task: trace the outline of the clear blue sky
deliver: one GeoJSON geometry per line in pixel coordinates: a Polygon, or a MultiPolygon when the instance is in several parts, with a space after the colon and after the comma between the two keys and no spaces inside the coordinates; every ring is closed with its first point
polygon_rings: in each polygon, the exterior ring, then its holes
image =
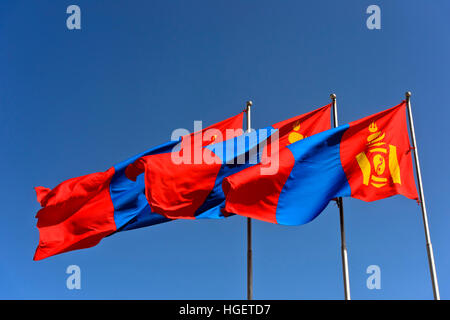
{"type": "MultiPolygon", "coordinates": [[[[0,248],[0,299],[244,299],[246,295],[246,219],[238,216],[222,221],[177,221],[114,235],[92,248],[59,255],[39,262],[31,261],[38,239],[35,215],[39,207],[33,188],[40,185],[52,188],[66,179],[106,169],[135,154],[169,140],[173,128],[193,129],[193,120],[202,120],[208,125],[240,112],[248,99],[254,100],[253,127],[263,127],[329,103],[329,93],[337,93],[340,123],[346,123],[400,103],[406,90],[411,90],[431,231],[442,298],[450,299],[449,167],[450,151],[448,147],[450,110],[448,103],[450,72],[450,44],[448,40],[450,3],[446,0],[421,1],[116,1],[0,1],[0,135],[2,179],[0,186],[1,215],[0,248]],[[82,14],[82,30],[69,31],[66,27],[66,8],[71,4],[79,4],[82,14]],[[382,30],[367,30],[365,9],[373,3],[381,6],[382,30]],[[66,289],[66,267],[73,264],[79,265],[82,273],[82,290],[66,289]]],[[[345,198],[345,213],[352,299],[431,299],[432,295],[420,207],[413,201],[397,196],[373,203],[345,198]],[[381,266],[381,290],[366,289],[366,268],[373,264],[381,266]]],[[[304,226],[289,227],[254,221],[254,299],[343,299],[338,210],[331,204],[316,220],[304,226]]]]}

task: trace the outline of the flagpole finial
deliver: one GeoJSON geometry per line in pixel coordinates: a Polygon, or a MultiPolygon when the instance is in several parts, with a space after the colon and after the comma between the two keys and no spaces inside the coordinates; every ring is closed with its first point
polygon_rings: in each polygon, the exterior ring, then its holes
{"type": "Polygon", "coordinates": [[[406,97],[409,98],[411,97],[411,92],[409,91],[408,90],[405,94],[406,97]]]}
{"type": "Polygon", "coordinates": [[[336,98],[336,94],[332,93],[331,95],[330,93],[330,98],[333,100],[337,99],[336,98]]]}
{"type": "Polygon", "coordinates": [[[246,102],[246,111],[248,111],[251,106],[252,106],[253,102],[250,100],[246,102]]]}

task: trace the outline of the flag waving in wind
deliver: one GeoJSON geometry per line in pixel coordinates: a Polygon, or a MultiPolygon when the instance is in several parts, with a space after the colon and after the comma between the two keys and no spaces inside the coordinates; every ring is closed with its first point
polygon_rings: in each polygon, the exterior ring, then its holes
{"type": "Polygon", "coordinates": [[[332,104],[329,104],[307,113],[276,123],[272,127],[279,130],[279,147],[283,148],[290,144],[291,144],[308,137],[331,128],[330,123],[331,119],[330,115],[332,104]]]}
{"type": "Polygon", "coordinates": [[[278,130],[277,134],[272,135],[267,141],[267,145],[263,153],[261,162],[264,163],[268,162],[270,158],[278,157],[278,154],[280,150],[293,143],[313,135],[331,128],[330,121],[331,121],[330,117],[332,104],[329,104],[307,113],[296,116],[271,125],[273,128],[278,130]]]}
{"type": "Polygon", "coordinates": [[[261,150],[260,146],[275,130],[271,128],[267,128],[241,135],[224,141],[209,145],[196,151],[199,155],[192,155],[188,158],[184,157],[183,149],[169,153],[145,156],[129,166],[127,173],[129,179],[134,180],[143,173],[145,178],[146,196],[152,210],[172,219],[224,218],[221,210],[224,199],[223,191],[221,187],[223,178],[239,171],[259,161],[261,150]]]}
{"type": "Polygon", "coordinates": [[[261,168],[269,164],[260,164],[223,179],[223,189],[226,196],[225,211],[278,224],[291,225],[298,225],[306,223],[316,218],[333,198],[349,196],[368,201],[372,201],[400,194],[412,199],[418,199],[412,167],[411,149],[406,121],[406,104],[403,102],[395,107],[351,123],[319,133],[309,138],[293,143],[280,151],[278,172],[273,175],[261,175],[261,168]]]}
{"type": "Polygon", "coordinates": [[[136,179],[138,175],[145,172],[146,195],[152,209],[168,218],[175,219],[224,218],[223,210],[225,197],[222,188],[222,181],[225,177],[247,169],[260,161],[266,161],[277,157],[280,150],[287,145],[330,128],[330,119],[331,103],[314,111],[291,118],[275,124],[270,127],[218,143],[212,144],[193,154],[194,149],[190,148],[168,154],[152,155],[140,158],[127,169],[127,176],[132,180],[136,179]],[[181,158],[188,161],[174,161],[174,155],[181,158]]]}
{"type": "MultiPolygon", "coordinates": [[[[37,199],[42,207],[36,215],[40,237],[38,246],[35,253],[34,260],[40,260],[61,253],[73,250],[91,247],[100,242],[102,238],[115,232],[139,228],[169,221],[171,220],[151,210],[145,195],[145,185],[143,177],[139,177],[136,181],[131,181],[125,174],[127,167],[139,158],[153,154],[170,153],[180,141],[171,141],[146,151],[118,164],[104,172],[98,172],[67,180],[52,189],[41,187],[36,187],[37,199]]],[[[217,136],[217,142],[230,129],[239,134],[239,128],[242,134],[243,112],[235,116],[204,129],[208,130],[215,129],[217,136]]],[[[216,140],[214,138],[203,143],[207,145],[216,140]]]]}
{"type": "Polygon", "coordinates": [[[291,144],[308,137],[331,128],[330,121],[331,110],[332,104],[328,104],[313,111],[290,118],[274,124],[271,127],[277,131],[267,139],[266,146],[263,151],[261,158],[261,163],[265,164],[270,163],[270,166],[264,166],[264,171],[269,174],[278,171],[278,158],[280,155],[280,150],[291,144]]]}

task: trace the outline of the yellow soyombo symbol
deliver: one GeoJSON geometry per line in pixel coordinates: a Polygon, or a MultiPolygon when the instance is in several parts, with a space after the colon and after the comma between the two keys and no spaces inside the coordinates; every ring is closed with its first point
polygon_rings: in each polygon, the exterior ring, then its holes
{"type": "Polygon", "coordinates": [[[305,134],[305,136],[297,131],[301,130],[300,129],[300,121],[298,121],[294,123],[293,128],[293,132],[290,133],[288,137],[288,140],[290,144],[294,143],[307,137],[305,134]]]}
{"type": "Polygon", "coordinates": [[[372,122],[368,129],[370,133],[367,139],[368,157],[364,151],[360,153],[355,157],[363,174],[363,184],[367,186],[370,184],[377,188],[383,187],[387,184],[388,180],[385,173],[386,165],[386,156],[389,162],[388,165],[390,175],[394,183],[401,184],[401,178],[397,155],[396,146],[391,145],[385,146],[387,144],[382,140],[385,138],[385,134],[378,130],[376,123],[372,122]]]}

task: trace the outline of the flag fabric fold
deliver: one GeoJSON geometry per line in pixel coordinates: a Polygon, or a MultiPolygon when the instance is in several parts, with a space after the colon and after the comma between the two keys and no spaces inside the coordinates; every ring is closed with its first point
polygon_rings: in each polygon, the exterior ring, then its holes
{"type": "Polygon", "coordinates": [[[346,125],[325,131],[287,146],[279,151],[279,171],[273,175],[261,175],[261,168],[269,164],[262,163],[223,179],[223,189],[226,196],[224,211],[270,222],[287,225],[299,225],[309,222],[319,215],[331,199],[348,196],[367,201],[372,201],[400,194],[412,199],[418,199],[412,167],[412,162],[406,120],[406,106],[404,101],[397,106],[346,125]]]}
{"type": "Polygon", "coordinates": [[[138,159],[148,155],[170,153],[178,145],[184,141],[188,141],[190,136],[202,136],[205,130],[214,129],[217,135],[211,139],[200,142],[205,146],[222,139],[221,135],[225,136],[227,130],[233,130],[238,134],[242,134],[243,112],[237,115],[176,141],[172,141],[150,149],[126,160],[103,172],[94,173],[64,181],[52,189],[41,187],[35,187],[38,202],[42,207],[36,215],[39,234],[39,243],[34,256],[34,260],[40,260],[60,253],[94,246],[99,243],[101,239],[116,232],[134,229],[170,221],[170,219],[151,210],[146,199],[144,177],[140,176],[133,181],[126,176],[127,167],[138,159]]]}
{"type": "Polygon", "coordinates": [[[141,158],[127,168],[127,175],[132,181],[145,172],[146,196],[152,210],[160,213],[169,219],[213,219],[222,218],[228,214],[223,212],[225,198],[222,188],[222,180],[226,177],[267,159],[276,156],[279,151],[287,145],[330,128],[330,120],[331,103],[315,110],[277,123],[262,130],[264,137],[259,136],[257,131],[227,140],[222,143],[216,141],[198,152],[191,147],[197,143],[189,143],[179,151],[168,154],[153,155],[141,158]],[[239,158],[248,157],[256,148],[257,160],[237,163],[239,158]],[[246,138],[250,139],[248,146],[238,149],[234,146],[242,146],[246,138]],[[174,154],[176,159],[181,159],[185,161],[174,161],[174,154]]]}
{"type": "Polygon", "coordinates": [[[221,186],[223,178],[246,168],[258,162],[261,156],[262,149],[261,145],[275,130],[269,127],[257,131],[253,131],[231,139],[209,145],[201,149],[198,156],[193,155],[189,158],[183,158],[181,150],[170,153],[142,157],[133,164],[129,166],[128,177],[133,180],[143,173],[145,178],[146,196],[152,210],[172,219],[224,218],[221,212],[222,204],[225,199],[221,186]],[[186,162],[178,162],[182,157],[186,162]]]}
{"type": "Polygon", "coordinates": [[[115,231],[116,227],[114,220],[114,208],[109,193],[109,184],[114,174],[114,167],[104,172],[95,173],[68,180],[58,186],[52,190],[41,187],[36,187],[37,198],[43,208],[35,215],[38,220],[37,225],[40,235],[39,244],[35,253],[34,260],[39,260],[63,252],[94,246],[105,236],[115,231]]]}

